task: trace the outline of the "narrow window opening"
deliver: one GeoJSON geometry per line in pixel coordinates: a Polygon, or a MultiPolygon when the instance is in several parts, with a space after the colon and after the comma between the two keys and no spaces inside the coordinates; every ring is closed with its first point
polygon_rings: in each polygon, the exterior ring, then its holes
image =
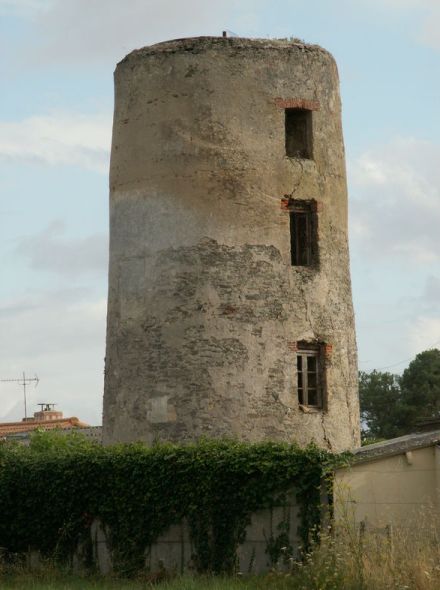
{"type": "Polygon", "coordinates": [[[312,111],[304,109],[292,108],[287,108],[285,111],[285,141],[286,155],[293,158],[312,159],[312,111]]]}
{"type": "Polygon", "coordinates": [[[297,383],[298,401],[300,405],[306,406],[319,409],[322,409],[324,405],[323,400],[323,385],[324,381],[322,372],[324,364],[323,362],[322,347],[318,344],[302,342],[298,343],[297,362],[297,383]]]}
{"type": "Polygon", "coordinates": [[[297,361],[297,373],[298,379],[297,383],[298,387],[298,393],[299,403],[303,405],[303,389],[302,368],[302,357],[298,354],[297,361]]]}
{"type": "Polygon", "coordinates": [[[311,266],[317,263],[317,220],[312,201],[293,201],[289,208],[290,222],[291,263],[294,266],[311,266]]]}

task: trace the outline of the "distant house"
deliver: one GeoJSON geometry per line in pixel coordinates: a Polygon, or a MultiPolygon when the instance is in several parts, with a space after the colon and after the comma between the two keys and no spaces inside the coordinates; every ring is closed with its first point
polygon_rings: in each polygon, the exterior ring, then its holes
{"type": "Polygon", "coordinates": [[[440,507],[440,429],[424,432],[420,432],[366,446],[355,450],[351,466],[338,469],[335,475],[335,515],[337,519],[349,519],[359,528],[408,527],[420,526],[422,520],[426,518],[432,520],[434,514],[440,507]]]}
{"type": "Polygon", "coordinates": [[[97,440],[101,441],[101,426],[91,427],[86,423],[81,421],[76,417],[64,417],[62,412],[54,409],[54,404],[40,404],[41,410],[34,413],[33,417],[25,418],[19,422],[14,422],[0,423],[0,438],[17,440],[24,442],[29,439],[30,434],[37,429],[49,430],[59,429],[66,432],[81,429],[81,432],[88,437],[97,440]]]}

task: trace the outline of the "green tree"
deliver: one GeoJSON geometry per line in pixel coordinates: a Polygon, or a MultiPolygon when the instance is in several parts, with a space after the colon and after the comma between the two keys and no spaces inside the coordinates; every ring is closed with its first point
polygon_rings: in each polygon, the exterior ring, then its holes
{"type": "Polygon", "coordinates": [[[407,426],[414,427],[419,420],[429,418],[440,418],[440,350],[436,349],[431,349],[418,354],[403,373],[400,381],[401,391],[401,401],[402,409],[405,414],[405,422],[407,426]]]}
{"type": "Polygon", "coordinates": [[[401,406],[400,401],[401,396],[400,381],[400,376],[393,374],[374,370],[371,372],[359,372],[359,390],[361,414],[362,436],[363,440],[374,439],[383,439],[392,438],[400,434],[400,424],[401,420],[400,409],[401,406]]]}
{"type": "Polygon", "coordinates": [[[359,385],[362,431],[362,435],[364,442],[372,439],[386,439],[407,434],[416,430],[419,421],[428,418],[440,418],[440,349],[431,349],[418,354],[405,370],[401,376],[385,372],[376,371],[359,373],[359,385]]]}

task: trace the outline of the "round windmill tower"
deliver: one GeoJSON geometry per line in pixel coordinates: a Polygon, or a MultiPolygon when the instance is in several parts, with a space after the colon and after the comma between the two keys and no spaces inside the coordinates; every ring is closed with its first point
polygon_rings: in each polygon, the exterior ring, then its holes
{"type": "Polygon", "coordinates": [[[336,452],[359,444],[356,346],[350,281],[347,233],[347,192],[337,67],[331,55],[322,48],[297,41],[204,37],[169,41],[134,51],[118,64],[115,74],[116,93],[110,180],[110,266],[104,416],[104,441],[161,440],[188,441],[202,436],[238,438],[244,440],[313,441],[336,452]]]}

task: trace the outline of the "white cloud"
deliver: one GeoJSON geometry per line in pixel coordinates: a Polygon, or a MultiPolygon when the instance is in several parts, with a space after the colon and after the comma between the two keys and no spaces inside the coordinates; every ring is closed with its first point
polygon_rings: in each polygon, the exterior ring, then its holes
{"type": "Polygon", "coordinates": [[[419,40],[425,44],[435,49],[440,49],[440,5],[437,0],[435,4],[433,4],[432,10],[428,18],[425,19],[422,24],[418,36],[419,40]]]}
{"type": "MultiPolygon", "coordinates": [[[[419,353],[430,348],[440,348],[440,315],[438,307],[438,302],[440,294],[440,280],[433,276],[419,279],[419,293],[415,296],[407,295],[398,277],[394,276],[395,289],[388,301],[381,301],[381,297],[376,297],[374,292],[368,292],[368,286],[366,297],[361,307],[361,313],[357,313],[357,328],[362,337],[359,343],[359,365],[362,370],[383,370],[400,373],[406,368],[411,360],[419,353]]],[[[376,266],[376,278],[386,280],[383,270],[376,266]]]]}
{"type": "Polygon", "coordinates": [[[109,154],[111,139],[111,116],[106,114],[88,115],[77,113],[56,113],[49,115],[34,116],[20,121],[0,121],[0,158],[20,159],[54,165],[64,164],[78,166],[97,171],[104,174],[108,173],[109,154]]]}
{"type": "Polygon", "coordinates": [[[84,237],[67,238],[65,234],[66,228],[64,222],[54,221],[45,230],[35,235],[22,238],[16,249],[17,253],[26,257],[33,269],[53,272],[70,277],[85,273],[102,274],[107,272],[108,252],[108,237],[103,234],[95,234],[84,237]]]}
{"type": "Polygon", "coordinates": [[[439,276],[429,275],[426,280],[425,287],[423,295],[423,301],[425,306],[432,310],[433,306],[438,311],[438,303],[440,299],[440,280],[439,276]]]}
{"type": "Polygon", "coordinates": [[[438,0],[367,0],[370,5],[372,1],[376,4],[378,4],[384,8],[391,9],[396,12],[400,12],[405,11],[416,9],[423,9],[427,11],[431,11],[435,10],[438,6],[438,0]]]}
{"type": "Polygon", "coordinates": [[[385,259],[391,257],[404,263],[408,261],[427,264],[440,260],[440,234],[438,230],[440,223],[440,169],[438,165],[440,157],[440,145],[412,138],[396,138],[387,145],[366,152],[355,161],[349,163],[349,172],[351,200],[351,224],[352,246],[359,249],[368,257],[385,259]]]}
{"type": "Polygon", "coordinates": [[[15,14],[21,16],[32,16],[40,12],[44,12],[48,10],[53,6],[54,0],[0,0],[0,14],[15,14]]]}
{"type": "Polygon", "coordinates": [[[440,317],[423,315],[419,315],[414,321],[409,332],[409,345],[414,356],[419,353],[430,348],[440,348],[440,317]]]}
{"type": "MultiPolygon", "coordinates": [[[[7,336],[0,341],[0,378],[18,378],[24,370],[29,376],[39,375],[40,383],[37,389],[29,387],[28,406],[32,412],[36,403],[45,401],[57,403],[66,415],[76,415],[85,421],[96,423],[100,422],[100,409],[102,400],[106,304],[105,298],[93,298],[89,292],[68,290],[49,293],[42,293],[3,303],[0,308],[0,333],[7,336]]],[[[0,416],[8,415],[8,419],[21,419],[23,411],[22,404],[22,391],[17,384],[0,383],[2,406],[0,410],[0,416]]]]}
{"type": "Polygon", "coordinates": [[[80,63],[101,60],[113,63],[135,48],[171,38],[196,35],[221,35],[223,29],[233,29],[237,23],[244,27],[248,22],[252,29],[262,0],[244,0],[240,4],[233,0],[224,0],[216,3],[203,0],[189,0],[182,2],[175,0],[101,0],[54,0],[44,5],[44,10],[31,10],[37,0],[21,0],[21,4],[29,5],[40,42],[33,55],[34,62],[80,63]]]}
{"type": "Polygon", "coordinates": [[[374,3],[379,3],[382,7],[393,10],[398,11],[406,10],[432,4],[432,0],[373,0],[374,3]]]}
{"type": "Polygon", "coordinates": [[[97,335],[101,336],[102,330],[96,328],[105,317],[106,303],[105,298],[97,301],[90,300],[91,294],[80,289],[70,289],[63,291],[56,291],[23,297],[18,301],[3,302],[0,307],[1,334],[10,334],[10,338],[2,340],[0,344],[0,356],[4,359],[13,355],[18,357],[24,354],[33,355],[34,359],[46,356],[49,352],[58,355],[62,352],[68,354],[81,349],[87,342],[96,344],[98,340],[97,335]]]}
{"type": "MultiPolygon", "coordinates": [[[[27,46],[21,47],[21,58],[29,66],[35,67],[45,63],[92,63],[98,61],[114,64],[131,50],[163,40],[179,37],[202,35],[221,35],[222,30],[231,29],[239,34],[248,35],[262,26],[262,12],[273,11],[278,8],[266,0],[224,0],[215,3],[202,0],[189,0],[182,2],[175,0],[67,0],[0,0],[0,13],[11,13],[30,18],[35,26],[32,53],[27,46]]],[[[357,4],[349,0],[335,0],[335,9],[343,15],[348,12],[354,13],[363,19],[388,20],[395,23],[398,15],[410,19],[412,35],[423,43],[440,49],[440,8],[438,0],[358,0],[357,4]]],[[[318,7],[326,3],[322,0],[317,3],[318,7]]]]}
{"type": "Polygon", "coordinates": [[[440,5],[439,0],[362,0],[362,2],[369,12],[382,20],[385,18],[396,21],[397,16],[402,15],[410,19],[412,30],[412,36],[418,41],[435,49],[440,49],[440,5]]]}
{"type": "Polygon", "coordinates": [[[415,355],[432,346],[440,340],[440,320],[438,310],[438,300],[440,293],[440,233],[438,229],[440,225],[440,144],[413,138],[396,138],[385,145],[377,146],[363,153],[356,161],[348,162],[350,197],[350,218],[351,250],[359,266],[353,269],[353,284],[358,327],[361,368],[401,372],[415,355]]]}

